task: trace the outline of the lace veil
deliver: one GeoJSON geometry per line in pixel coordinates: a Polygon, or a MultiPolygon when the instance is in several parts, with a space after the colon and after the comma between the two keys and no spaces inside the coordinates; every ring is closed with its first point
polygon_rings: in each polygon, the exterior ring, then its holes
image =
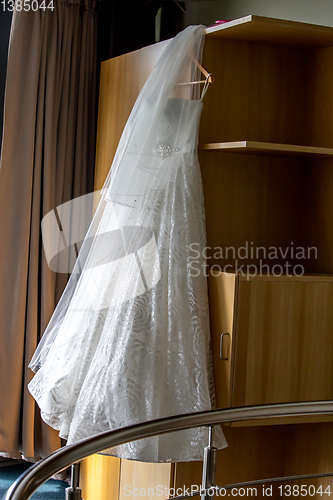
{"type": "MultiPolygon", "coordinates": [[[[71,324],[66,324],[69,309],[72,317],[76,315],[87,324],[93,325],[103,309],[117,306],[145,292],[160,280],[159,255],[161,251],[151,228],[151,207],[157,200],[156,193],[161,193],[167,184],[174,181],[174,176],[182,156],[177,150],[177,145],[186,123],[186,100],[200,98],[200,85],[178,85],[200,79],[200,72],[196,63],[201,61],[204,36],[204,26],[190,26],[171,40],[145,84],[133,108],[122,135],[111,167],[100,196],[100,201],[83,242],[75,243],[80,250],[65,290],[34,354],[29,366],[35,373],[44,364],[52,345],[60,329],[67,328],[68,343],[74,340],[70,332],[71,324]],[[177,118],[173,117],[173,131],[163,143],[159,142],[161,118],[168,108],[167,103],[173,97],[183,99],[184,106],[177,106],[177,118]],[[172,156],[176,165],[169,170],[166,160],[172,156]],[[89,289],[83,289],[89,282],[89,289]]],[[[77,215],[69,212],[67,216],[69,231],[68,241],[76,234],[77,215]]],[[[59,237],[58,246],[60,252],[63,247],[63,239],[59,237]]],[[[53,230],[45,225],[43,231],[53,230]]],[[[55,234],[48,236],[54,241],[55,234]]],[[[194,153],[188,150],[187,155],[194,153]]]]}

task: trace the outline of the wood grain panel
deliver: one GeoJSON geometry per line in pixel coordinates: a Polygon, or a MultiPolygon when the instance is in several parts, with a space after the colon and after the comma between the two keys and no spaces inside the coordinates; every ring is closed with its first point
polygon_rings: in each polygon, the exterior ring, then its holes
{"type": "Polygon", "coordinates": [[[205,143],[242,140],[245,138],[249,140],[262,140],[261,133],[261,123],[257,108],[260,92],[260,85],[258,77],[260,73],[260,46],[243,43],[206,39],[204,53],[204,65],[214,76],[214,84],[210,86],[205,99],[200,128],[200,143],[205,143]]]}
{"type": "Polygon", "coordinates": [[[332,147],[333,143],[333,90],[332,86],[333,72],[333,47],[329,47],[324,49],[310,51],[308,59],[309,69],[307,85],[308,89],[308,94],[306,106],[307,112],[306,120],[307,124],[307,144],[315,146],[332,147]]]}
{"type": "Polygon", "coordinates": [[[303,224],[303,230],[307,240],[306,245],[317,247],[317,255],[313,256],[309,263],[313,272],[333,273],[333,160],[311,160],[311,168],[308,174],[307,197],[308,203],[304,204],[305,210],[303,224]]]}
{"type": "Polygon", "coordinates": [[[333,283],[317,283],[294,281],[289,282],[259,281],[242,281],[239,284],[236,343],[235,374],[233,406],[282,402],[333,399],[333,339],[332,335],[333,309],[333,283]]]}
{"type": "Polygon", "coordinates": [[[80,487],[82,490],[82,497],[86,500],[118,500],[119,496],[120,466],[120,458],[96,454],[88,457],[81,462],[80,477],[80,487]]]}
{"type": "MultiPolygon", "coordinates": [[[[333,423],[323,423],[321,424],[311,424],[290,426],[286,435],[286,448],[284,473],[285,475],[333,472],[333,423]]],[[[305,481],[301,481],[290,483],[286,483],[291,485],[296,484],[300,485],[304,484],[308,486],[313,485],[318,489],[321,485],[324,491],[329,485],[331,489],[331,495],[319,493],[311,497],[316,499],[330,498],[333,493],[333,478],[326,478],[312,479],[305,481]]]]}
{"type": "MultiPolygon", "coordinates": [[[[216,264],[222,272],[226,265],[244,265],[261,262],[271,266],[275,264],[285,265],[285,261],[280,254],[276,260],[267,259],[269,247],[280,247],[284,250],[293,246],[305,246],[304,206],[303,197],[306,192],[307,160],[246,155],[221,154],[207,151],[199,153],[204,189],[208,251],[210,266],[216,264]],[[259,251],[259,258],[251,258],[250,247],[264,247],[266,255],[259,251]],[[245,250],[237,251],[247,245],[249,250],[247,256],[245,250]],[[222,248],[223,256],[218,254],[218,248],[222,248]],[[231,248],[227,253],[226,248],[231,248]]],[[[311,271],[307,266],[308,262],[304,263],[306,271],[311,271]]],[[[287,260],[293,263],[295,259],[291,259],[287,260]]],[[[307,203],[313,203],[310,198],[307,203]]]]}
{"type": "MultiPolygon", "coordinates": [[[[306,209],[304,217],[304,231],[307,237],[307,245],[315,245],[318,249],[318,256],[309,263],[313,271],[333,273],[333,161],[316,159],[309,162],[310,168],[308,173],[307,196],[308,203],[304,205],[306,209]]],[[[331,83],[333,76],[333,47],[322,49],[309,52],[309,69],[307,111],[307,143],[312,145],[330,147],[333,143],[333,88],[331,83]]]]}
{"type": "Polygon", "coordinates": [[[124,500],[128,499],[133,500],[139,498],[153,499],[157,496],[166,497],[163,493],[168,490],[171,485],[173,464],[169,463],[156,463],[154,464],[122,459],[121,464],[119,496],[119,500],[124,500]]]}
{"type": "Polygon", "coordinates": [[[214,83],[206,94],[200,129],[200,143],[228,142],[245,140],[302,145],[306,145],[305,123],[308,68],[308,53],[303,50],[268,46],[249,43],[207,38],[205,43],[204,58],[204,65],[214,76],[214,83]]]}

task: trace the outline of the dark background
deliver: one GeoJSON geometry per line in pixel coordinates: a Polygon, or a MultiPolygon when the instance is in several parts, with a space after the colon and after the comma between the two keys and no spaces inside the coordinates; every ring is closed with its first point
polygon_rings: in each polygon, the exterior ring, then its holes
{"type": "Polygon", "coordinates": [[[9,40],[11,22],[12,16],[12,12],[4,11],[6,12],[1,11],[0,16],[0,145],[2,141],[3,123],[3,106],[5,86],[7,59],[9,40]]]}
{"type": "Polygon", "coordinates": [[[127,53],[155,43],[155,18],[159,8],[162,8],[161,23],[161,33],[160,40],[165,40],[173,37],[184,27],[184,17],[185,3],[178,1],[179,7],[175,2],[168,0],[99,0],[98,5],[98,56],[101,61],[127,53]]]}

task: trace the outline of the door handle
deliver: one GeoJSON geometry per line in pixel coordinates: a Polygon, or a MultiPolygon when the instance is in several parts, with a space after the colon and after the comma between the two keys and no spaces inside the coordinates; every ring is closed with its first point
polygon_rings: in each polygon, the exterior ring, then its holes
{"type": "Polygon", "coordinates": [[[230,338],[230,334],[228,333],[222,333],[220,337],[220,359],[223,360],[228,360],[228,357],[223,357],[223,340],[224,336],[229,336],[230,338]]]}

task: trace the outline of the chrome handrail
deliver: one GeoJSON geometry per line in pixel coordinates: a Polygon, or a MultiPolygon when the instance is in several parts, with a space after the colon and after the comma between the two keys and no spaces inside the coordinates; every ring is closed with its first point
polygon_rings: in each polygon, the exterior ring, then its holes
{"type": "Polygon", "coordinates": [[[63,470],[69,466],[95,453],[136,440],[175,431],[204,426],[252,420],[259,421],[263,419],[321,415],[333,414],[333,400],[317,402],[273,404],[214,410],[168,417],[126,427],[116,430],[108,431],[83,440],[75,444],[63,447],[31,467],[16,480],[5,495],[4,500],[28,500],[36,489],[54,474],[63,470]]]}

